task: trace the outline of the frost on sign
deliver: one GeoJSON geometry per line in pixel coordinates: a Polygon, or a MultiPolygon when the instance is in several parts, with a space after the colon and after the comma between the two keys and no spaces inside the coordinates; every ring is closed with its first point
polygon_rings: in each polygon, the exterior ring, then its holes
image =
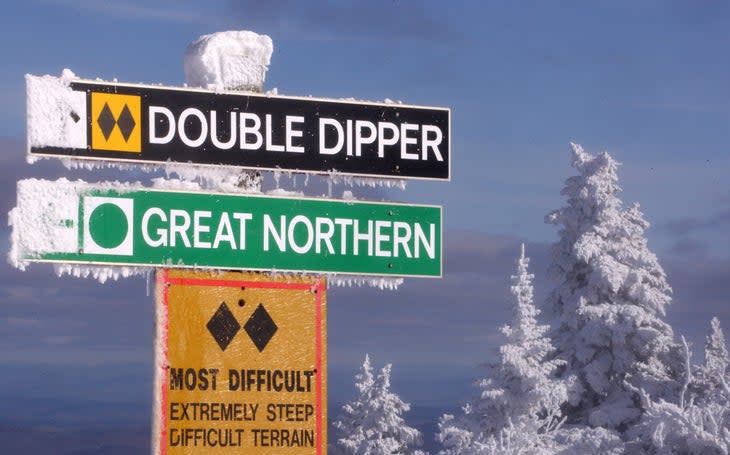
{"type": "Polygon", "coordinates": [[[10,214],[13,233],[11,261],[21,266],[28,262],[45,262],[250,270],[268,270],[358,274],[363,275],[441,277],[442,262],[441,207],[316,199],[150,190],[117,184],[104,186],[81,182],[25,180],[18,183],[18,205],[10,214]]]}
{"type": "Polygon", "coordinates": [[[26,76],[28,107],[28,142],[30,155],[148,163],[191,163],[210,166],[237,166],[242,168],[297,171],[313,173],[338,173],[353,176],[450,180],[450,109],[379,103],[363,103],[323,99],[286,97],[237,92],[224,92],[79,80],[67,73],[63,78],[26,76]]]}
{"type": "Polygon", "coordinates": [[[162,270],[158,274],[157,287],[156,407],[155,411],[154,454],[224,453],[322,455],[325,451],[327,438],[326,387],[326,285],[321,279],[312,277],[273,277],[255,273],[210,273],[162,270]]]}

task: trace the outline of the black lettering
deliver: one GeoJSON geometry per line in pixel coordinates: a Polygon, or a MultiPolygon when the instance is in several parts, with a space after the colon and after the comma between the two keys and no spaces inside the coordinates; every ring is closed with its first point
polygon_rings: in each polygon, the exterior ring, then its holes
{"type": "Polygon", "coordinates": [[[218,369],[210,369],[208,370],[211,375],[212,386],[212,390],[217,390],[217,375],[219,371],[218,369]]]}
{"type": "Polygon", "coordinates": [[[169,380],[170,390],[181,390],[183,387],[183,372],[182,368],[169,368],[169,380]]]}
{"type": "Polygon", "coordinates": [[[175,447],[181,444],[181,440],[180,436],[178,436],[178,430],[175,428],[171,428],[169,431],[169,444],[171,447],[175,447]]]}
{"type": "Polygon", "coordinates": [[[240,378],[241,378],[238,371],[236,370],[229,369],[228,374],[229,390],[232,391],[238,390],[240,383],[240,378]]]}
{"type": "Polygon", "coordinates": [[[207,370],[203,368],[199,370],[198,375],[198,382],[199,380],[198,388],[199,390],[204,391],[208,390],[209,384],[209,383],[207,375],[207,370]]]}
{"type": "Polygon", "coordinates": [[[192,390],[195,388],[197,380],[197,374],[195,370],[191,368],[188,368],[185,372],[185,378],[184,376],[185,384],[187,390],[192,390]]]}

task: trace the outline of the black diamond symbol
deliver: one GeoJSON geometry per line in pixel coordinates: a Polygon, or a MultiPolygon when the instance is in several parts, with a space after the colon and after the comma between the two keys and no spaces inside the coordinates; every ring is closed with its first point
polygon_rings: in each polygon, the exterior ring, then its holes
{"type": "Polygon", "coordinates": [[[129,138],[136,125],[136,123],[126,103],[117,121],[121,132],[126,142],[129,138]]]}
{"type": "Polygon", "coordinates": [[[239,330],[241,326],[235,318],[224,302],[219,307],[217,311],[209,321],[206,326],[211,334],[218,344],[222,351],[226,351],[225,350],[235,335],[239,330]]]}
{"type": "Polygon", "coordinates": [[[245,330],[259,351],[262,352],[277,330],[277,326],[272,319],[269,314],[265,309],[261,303],[259,305],[246,323],[244,327],[245,330]]]}
{"type": "Polygon", "coordinates": [[[97,122],[106,140],[108,140],[116,124],[113,114],[110,109],[108,103],[106,103],[102,109],[98,118],[97,117],[97,122]]]}

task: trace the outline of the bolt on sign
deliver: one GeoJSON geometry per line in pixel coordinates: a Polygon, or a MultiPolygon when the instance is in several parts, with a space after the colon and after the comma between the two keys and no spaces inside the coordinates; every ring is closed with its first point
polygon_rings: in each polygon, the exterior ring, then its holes
{"type": "Polygon", "coordinates": [[[349,273],[370,275],[440,277],[442,273],[442,226],[441,207],[353,201],[155,190],[118,186],[112,189],[82,182],[31,180],[18,181],[18,205],[9,215],[14,226],[33,226],[34,229],[15,229],[13,253],[17,262],[49,262],[201,268],[349,273]]]}
{"type": "Polygon", "coordinates": [[[233,272],[226,273],[161,270],[157,272],[157,332],[154,437],[154,453],[162,455],[187,454],[247,454],[252,455],[325,454],[327,437],[326,395],[326,286],[323,279],[314,277],[273,277],[264,274],[233,272]]]}
{"type": "Polygon", "coordinates": [[[450,180],[450,109],[390,103],[373,103],[228,92],[222,93],[205,90],[62,79],[27,75],[26,80],[28,104],[28,142],[30,155],[166,164],[170,162],[236,166],[245,168],[323,173],[336,172],[345,175],[450,180]]]}

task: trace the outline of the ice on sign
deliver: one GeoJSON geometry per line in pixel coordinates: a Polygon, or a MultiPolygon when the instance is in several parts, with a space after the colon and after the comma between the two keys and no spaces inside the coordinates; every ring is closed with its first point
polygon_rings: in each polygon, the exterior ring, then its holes
{"type": "Polygon", "coordinates": [[[18,206],[11,213],[14,244],[12,258],[18,265],[34,261],[153,266],[324,272],[372,275],[440,277],[442,264],[441,207],[303,198],[289,198],[148,190],[129,186],[116,189],[83,183],[62,181],[25,180],[18,183],[18,206]]]}
{"type": "Polygon", "coordinates": [[[247,168],[325,173],[336,172],[343,174],[403,179],[412,178],[446,180],[450,178],[450,109],[379,103],[363,103],[325,99],[285,97],[235,92],[220,92],[79,80],[68,75],[62,78],[27,76],[29,151],[32,155],[164,164],[172,162],[235,166],[247,168]]]}
{"type": "Polygon", "coordinates": [[[165,270],[158,273],[157,297],[156,402],[154,444],[156,453],[242,453],[266,455],[274,453],[320,455],[324,453],[327,439],[326,386],[326,285],[319,277],[283,276],[277,278],[255,273],[209,273],[165,270]]]}

